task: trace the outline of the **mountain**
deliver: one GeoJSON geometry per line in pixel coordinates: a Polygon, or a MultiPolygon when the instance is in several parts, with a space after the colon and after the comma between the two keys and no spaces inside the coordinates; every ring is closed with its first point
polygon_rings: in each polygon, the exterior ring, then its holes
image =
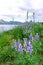
{"type": "Polygon", "coordinates": [[[0,24],[2,24],[6,22],[2,19],[0,19],[0,24]]]}
{"type": "Polygon", "coordinates": [[[32,24],[33,22],[32,21],[28,22],[25,22],[23,23],[19,21],[5,21],[2,19],[0,19],[0,26],[1,24],[4,25],[23,25],[23,26],[28,24],[32,24]]]}
{"type": "Polygon", "coordinates": [[[9,24],[20,25],[24,23],[17,21],[10,21],[9,24]]]}
{"type": "Polygon", "coordinates": [[[2,24],[13,25],[13,24],[16,25],[21,25],[24,24],[18,21],[11,21],[7,22],[9,21],[5,21],[1,19],[0,20],[0,24],[2,24]]]}

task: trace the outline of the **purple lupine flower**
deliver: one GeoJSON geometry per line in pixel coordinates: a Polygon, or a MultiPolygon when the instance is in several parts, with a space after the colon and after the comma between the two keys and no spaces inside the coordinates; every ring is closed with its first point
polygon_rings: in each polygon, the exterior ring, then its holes
{"type": "Polygon", "coordinates": [[[33,48],[32,44],[29,45],[31,49],[33,48]]]}
{"type": "Polygon", "coordinates": [[[30,46],[26,46],[26,51],[29,52],[30,50],[30,46]]]}
{"type": "Polygon", "coordinates": [[[31,42],[32,40],[32,32],[29,37],[30,39],[31,42]]]}
{"type": "Polygon", "coordinates": [[[17,45],[19,46],[20,43],[21,45],[20,39],[18,39],[18,41],[17,45]]]}
{"type": "Polygon", "coordinates": [[[17,51],[18,49],[19,44],[21,43],[15,40],[14,42],[14,46],[17,51]]]}
{"type": "Polygon", "coordinates": [[[33,51],[33,47],[32,49],[31,48],[29,52],[30,52],[31,55],[33,51]]]}
{"type": "Polygon", "coordinates": [[[31,41],[29,39],[28,45],[32,44],[31,43],[31,41]]]}
{"type": "Polygon", "coordinates": [[[33,50],[33,47],[31,43],[30,45],[26,47],[26,51],[30,53],[31,54],[33,50]]]}
{"type": "Polygon", "coordinates": [[[38,32],[35,36],[35,40],[39,40],[39,37],[38,32]]]}
{"type": "Polygon", "coordinates": [[[29,53],[30,51],[30,55],[33,51],[33,47],[31,43],[29,46],[30,48],[29,53]]]}
{"type": "Polygon", "coordinates": [[[27,38],[23,38],[25,44],[27,45],[28,43],[28,39],[27,38]]]}
{"type": "Polygon", "coordinates": [[[21,44],[19,44],[18,51],[21,53],[23,53],[23,49],[21,44]]]}

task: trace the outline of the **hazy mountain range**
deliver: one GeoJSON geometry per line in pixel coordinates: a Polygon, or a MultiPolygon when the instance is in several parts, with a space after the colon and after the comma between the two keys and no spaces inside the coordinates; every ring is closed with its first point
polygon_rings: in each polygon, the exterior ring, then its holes
{"type": "Polygon", "coordinates": [[[29,22],[23,22],[25,23],[18,21],[11,21],[7,22],[9,21],[5,21],[2,19],[0,19],[0,26],[2,24],[3,25],[7,25],[5,24],[10,25],[14,25],[12,24],[17,25],[23,25],[31,23],[29,22]]]}
{"type": "Polygon", "coordinates": [[[9,24],[20,25],[24,23],[17,21],[11,21],[7,22],[9,21],[5,21],[1,19],[0,20],[0,24],[7,24],[11,25],[9,24]]]}
{"type": "MultiPolygon", "coordinates": [[[[0,19],[0,25],[14,25],[12,24],[17,25],[23,25],[33,23],[35,22],[29,21],[30,22],[26,22],[14,21],[5,21],[2,19],[0,19]]],[[[41,23],[43,23],[42,21],[41,23]]]]}

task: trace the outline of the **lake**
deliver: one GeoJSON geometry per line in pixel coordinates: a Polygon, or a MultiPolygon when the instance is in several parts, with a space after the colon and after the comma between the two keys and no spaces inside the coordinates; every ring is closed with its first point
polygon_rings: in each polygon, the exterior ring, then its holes
{"type": "Polygon", "coordinates": [[[16,25],[0,25],[0,32],[5,31],[7,31],[16,27],[18,25],[14,26],[16,25]]]}

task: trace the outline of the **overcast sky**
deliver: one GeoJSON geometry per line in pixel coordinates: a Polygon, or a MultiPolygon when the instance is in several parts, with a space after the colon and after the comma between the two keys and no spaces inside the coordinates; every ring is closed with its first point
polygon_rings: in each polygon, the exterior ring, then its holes
{"type": "Polygon", "coordinates": [[[32,19],[32,13],[35,12],[35,16],[37,21],[40,20],[38,21],[43,21],[43,0],[0,0],[0,19],[3,19],[8,21],[13,19],[12,18],[13,16],[15,21],[20,21],[24,22],[26,18],[26,12],[28,9],[29,13],[29,20],[32,19]]]}

